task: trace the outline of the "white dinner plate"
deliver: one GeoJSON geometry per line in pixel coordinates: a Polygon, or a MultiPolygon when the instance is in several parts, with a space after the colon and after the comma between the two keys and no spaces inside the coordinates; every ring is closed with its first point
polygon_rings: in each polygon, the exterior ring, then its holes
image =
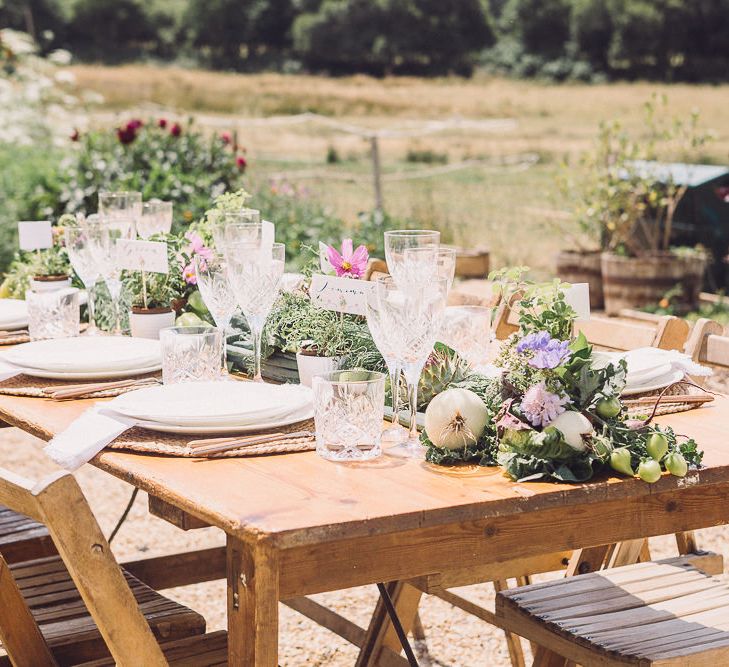
{"type": "Polygon", "coordinates": [[[139,372],[139,368],[147,368],[161,363],[161,350],[159,341],[155,340],[118,336],[78,337],[35,341],[19,345],[3,353],[1,358],[12,364],[37,371],[71,373],[100,373],[126,371],[139,372]]]}
{"type": "Polygon", "coordinates": [[[213,382],[184,383],[144,388],[118,396],[108,407],[129,418],[177,426],[195,426],[256,424],[288,416],[312,405],[312,393],[309,388],[298,385],[277,385],[246,382],[213,382]]]}
{"type": "Polygon", "coordinates": [[[28,325],[27,303],[23,300],[15,299],[0,299],[0,329],[9,330],[24,327],[28,325]]]}
{"type": "Polygon", "coordinates": [[[679,369],[672,370],[667,374],[661,377],[655,378],[646,384],[636,385],[634,384],[626,386],[620,394],[624,396],[628,396],[660,390],[676,382],[681,381],[685,376],[685,371],[679,369]]]}
{"type": "Polygon", "coordinates": [[[103,371],[78,372],[56,371],[50,371],[39,369],[19,367],[24,375],[38,378],[64,380],[87,380],[122,379],[155,372],[161,370],[161,363],[154,364],[156,365],[137,368],[103,371]]]}
{"type": "Polygon", "coordinates": [[[306,406],[304,409],[281,418],[269,421],[243,425],[215,425],[201,426],[179,425],[140,420],[134,420],[138,427],[157,432],[194,435],[201,434],[231,434],[255,432],[286,426],[311,419],[314,412],[312,406],[306,406]]]}

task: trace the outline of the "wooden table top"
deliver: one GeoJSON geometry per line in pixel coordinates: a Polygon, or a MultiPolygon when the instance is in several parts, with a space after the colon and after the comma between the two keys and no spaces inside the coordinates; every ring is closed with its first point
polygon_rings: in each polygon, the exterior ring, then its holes
{"type": "MultiPolygon", "coordinates": [[[[232,459],[203,460],[110,451],[101,452],[91,463],[209,523],[246,540],[266,538],[282,548],[444,525],[534,511],[644,496],[704,484],[724,484],[729,490],[729,397],[720,397],[707,407],[658,418],[659,423],[673,427],[677,433],[694,437],[705,452],[704,468],[681,479],[666,475],[653,486],[636,479],[602,477],[585,484],[515,483],[507,479],[499,469],[471,466],[451,469],[385,455],[369,463],[332,463],[321,458],[314,452],[232,459]]],[[[54,402],[46,399],[0,396],[0,419],[46,440],[61,431],[95,401],[54,402]]]]}

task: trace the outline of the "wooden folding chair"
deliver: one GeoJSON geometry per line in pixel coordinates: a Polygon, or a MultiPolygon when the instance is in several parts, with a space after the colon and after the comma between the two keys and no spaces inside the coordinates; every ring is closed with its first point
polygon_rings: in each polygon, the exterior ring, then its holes
{"type": "Polygon", "coordinates": [[[227,657],[227,633],[205,634],[205,619],[197,613],[162,596],[119,567],[76,480],[68,473],[55,473],[37,484],[0,468],[0,502],[46,527],[59,554],[11,565],[0,555],[0,639],[8,655],[0,658],[0,665],[37,666],[79,664],[96,660],[93,664],[118,664],[124,666],[173,664],[184,658],[187,664],[204,665],[225,664],[227,657]]]}
{"type": "Polygon", "coordinates": [[[724,335],[725,328],[717,322],[702,317],[695,323],[690,336],[686,344],[686,353],[691,355],[692,359],[698,363],[708,365],[722,369],[729,369],[729,336],[724,335]]]}

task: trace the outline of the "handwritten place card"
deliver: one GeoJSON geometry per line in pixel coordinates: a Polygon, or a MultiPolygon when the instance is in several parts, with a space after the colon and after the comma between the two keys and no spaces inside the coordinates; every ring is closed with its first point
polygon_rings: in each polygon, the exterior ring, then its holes
{"type": "Polygon", "coordinates": [[[357,315],[366,315],[366,302],[367,294],[375,287],[374,283],[357,279],[330,276],[321,274],[313,274],[309,292],[311,300],[315,306],[329,310],[357,315]]]}
{"type": "Polygon", "coordinates": [[[119,265],[125,269],[167,274],[169,270],[167,247],[167,243],[124,239],[116,240],[119,257],[119,265]]]}
{"type": "Polygon", "coordinates": [[[26,251],[50,248],[53,244],[53,235],[50,221],[22,221],[18,223],[19,248],[26,251]]]}
{"type": "Polygon", "coordinates": [[[262,223],[261,248],[271,248],[275,240],[275,224],[269,221],[262,220],[261,225],[262,223]]]}

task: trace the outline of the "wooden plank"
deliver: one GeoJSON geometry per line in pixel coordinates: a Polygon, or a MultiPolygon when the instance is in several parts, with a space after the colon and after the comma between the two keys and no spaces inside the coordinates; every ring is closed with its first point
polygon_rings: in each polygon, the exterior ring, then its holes
{"type": "Polygon", "coordinates": [[[0,639],[3,647],[15,664],[42,667],[53,667],[57,664],[15,581],[7,563],[0,553],[0,608],[2,612],[0,616],[0,639]]]}
{"type": "Polygon", "coordinates": [[[74,478],[69,473],[63,473],[36,491],[36,499],[46,525],[87,607],[97,623],[100,631],[113,657],[121,664],[134,664],[141,654],[145,656],[145,665],[165,667],[166,663],[160,648],[139,608],[89,507],[74,478]]]}
{"type": "Polygon", "coordinates": [[[556,571],[564,569],[568,564],[573,551],[562,551],[555,553],[494,563],[489,563],[466,568],[449,569],[439,573],[431,574],[409,580],[411,584],[428,594],[436,594],[446,589],[503,579],[515,578],[527,574],[536,574],[556,571]]]}
{"type": "Polygon", "coordinates": [[[214,547],[197,551],[169,555],[123,563],[122,566],[141,581],[155,590],[162,590],[175,587],[196,584],[226,578],[226,547],[214,547]]]}
{"type": "Polygon", "coordinates": [[[583,546],[596,546],[608,539],[614,542],[670,533],[677,528],[722,525],[729,521],[724,505],[725,487],[720,485],[685,486],[662,492],[658,489],[649,497],[620,499],[581,507],[570,514],[560,508],[486,519],[463,524],[359,538],[323,545],[320,551],[310,545],[282,552],[281,588],[284,598],[371,583],[391,574],[401,578],[416,577],[447,569],[453,562],[453,553],[459,553],[459,565],[466,567],[496,560],[507,553],[517,558],[533,555],[535,551],[556,551],[583,546]],[[326,569],[318,565],[324,557],[330,565],[326,569]]]}
{"type": "Polygon", "coordinates": [[[287,606],[333,632],[355,646],[361,647],[365,640],[366,630],[326,607],[307,597],[303,596],[281,601],[287,606]]]}
{"type": "Polygon", "coordinates": [[[199,519],[193,515],[158,497],[149,494],[148,499],[148,507],[150,514],[164,520],[185,531],[209,527],[209,523],[203,520],[199,519]]]}
{"type": "Polygon", "coordinates": [[[4,469],[0,469],[0,504],[4,505],[16,512],[27,516],[36,521],[42,521],[37,503],[32,493],[35,484],[30,480],[4,469]]]}
{"type": "Polygon", "coordinates": [[[264,542],[251,546],[229,537],[227,546],[229,662],[230,666],[253,667],[276,667],[278,663],[278,637],[279,565],[277,552],[264,542]]]}
{"type": "Polygon", "coordinates": [[[718,353],[712,350],[711,356],[715,361],[709,362],[708,345],[709,339],[715,336],[719,337],[723,337],[724,327],[716,322],[706,318],[700,318],[694,325],[689,338],[686,344],[686,353],[690,355],[694,361],[701,363],[712,363],[722,366],[729,366],[729,351],[725,354],[718,353]]]}

